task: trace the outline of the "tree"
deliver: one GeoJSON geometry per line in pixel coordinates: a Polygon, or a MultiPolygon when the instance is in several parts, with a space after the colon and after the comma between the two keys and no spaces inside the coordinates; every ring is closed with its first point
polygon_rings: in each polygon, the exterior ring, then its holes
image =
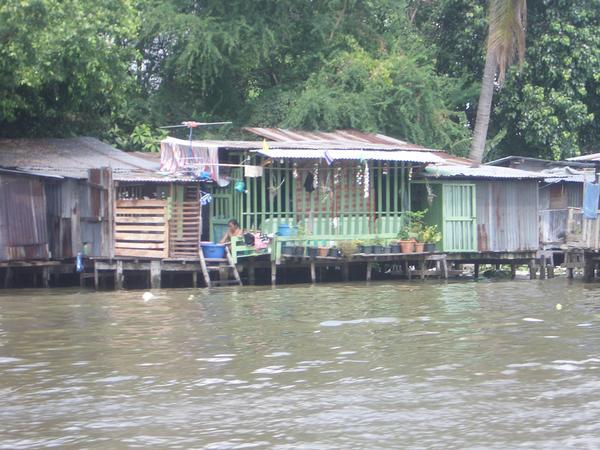
{"type": "Polygon", "coordinates": [[[521,64],[524,58],[525,44],[526,0],[490,0],[489,15],[489,29],[486,50],[486,58],[478,105],[472,144],[469,157],[477,162],[482,162],[484,153],[492,105],[492,101],[496,78],[500,86],[504,80],[506,70],[517,55],[521,64]]]}
{"type": "Polygon", "coordinates": [[[4,0],[0,5],[0,135],[30,135],[51,134],[55,136],[86,132],[98,132],[106,127],[131,94],[133,78],[129,71],[135,53],[131,45],[137,30],[137,16],[132,0],[101,0],[91,1],[69,0],[4,0]]]}

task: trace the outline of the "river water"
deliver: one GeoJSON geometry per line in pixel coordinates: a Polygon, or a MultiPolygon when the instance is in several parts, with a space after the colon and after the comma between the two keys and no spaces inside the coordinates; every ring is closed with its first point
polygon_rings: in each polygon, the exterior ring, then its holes
{"type": "Polygon", "coordinates": [[[416,282],[225,289],[156,291],[153,299],[144,302],[141,291],[99,293],[73,290],[38,290],[0,291],[0,448],[115,448],[132,447],[229,449],[246,448],[306,449],[397,448],[600,448],[600,290],[591,285],[556,279],[544,281],[475,282],[441,284],[416,282]]]}

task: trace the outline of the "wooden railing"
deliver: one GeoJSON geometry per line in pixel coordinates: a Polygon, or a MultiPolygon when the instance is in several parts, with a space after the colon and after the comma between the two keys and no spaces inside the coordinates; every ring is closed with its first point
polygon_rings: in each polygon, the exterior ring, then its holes
{"type": "Polygon", "coordinates": [[[120,256],[154,258],[167,258],[169,253],[169,234],[167,218],[167,200],[117,200],[115,206],[115,256],[120,256]]]}
{"type": "Polygon", "coordinates": [[[587,219],[583,217],[582,209],[578,208],[568,208],[568,215],[566,239],[568,246],[586,249],[600,249],[600,214],[597,219],[587,219]]]}

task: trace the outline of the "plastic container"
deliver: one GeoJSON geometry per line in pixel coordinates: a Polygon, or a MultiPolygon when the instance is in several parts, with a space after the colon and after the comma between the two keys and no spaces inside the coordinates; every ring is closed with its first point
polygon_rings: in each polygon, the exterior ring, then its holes
{"type": "Polygon", "coordinates": [[[201,248],[203,252],[204,257],[210,259],[220,259],[225,258],[225,244],[217,244],[210,242],[201,242],[201,248]]]}
{"type": "Polygon", "coordinates": [[[297,234],[297,227],[292,225],[286,224],[279,224],[278,227],[277,231],[277,235],[282,236],[296,236],[297,234]]]}

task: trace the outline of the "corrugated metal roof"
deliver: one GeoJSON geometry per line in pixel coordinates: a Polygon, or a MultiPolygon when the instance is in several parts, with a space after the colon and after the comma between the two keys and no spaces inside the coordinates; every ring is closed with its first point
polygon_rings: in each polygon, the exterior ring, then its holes
{"type": "Polygon", "coordinates": [[[567,161],[600,161],[600,153],[594,153],[592,154],[582,155],[577,157],[567,158],[567,161]]]}
{"type": "Polygon", "coordinates": [[[445,161],[435,154],[428,152],[420,152],[404,151],[350,150],[330,149],[324,150],[306,149],[302,151],[281,149],[271,149],[267,150],[257,150],[257,153],[273,158],[323,159],[328,156],[335,160],[372,160],[395,161],[422,163],[442,163],[445,161]]]}
{"type": "Polygon", "coordinates": [[[426,176],[434,177],[453,178],[451,177],[462,178],[497,179],[543,179],[544,175],[538,173],[509,168],[492,166],[484,166],[472,167],[453,165],[436,165],[434,166],[428,166],[424,169],[426,176]]]}
{"type": "Polygon", "coordinates": [[[330,132],[316,131],[292,130],[277,128],[246,127],[244,130],[269,140],[281,143],[292,143],[297,144],[302,143],[317,142],[327,145],[332,145],[347,148],[349,144],[355,146],[359,144],[376,147],[382,146],[387,147],[392,150],[423,151],[438,152],[443,151],[438,149],[432,149],[381,134],[366,133],[355,130],[335,130],[330,132]]]}
{"type": "Polygon", "coordinates": [[[88,169],[104,167],[110,167],[116,170],[138,172],[154,172],[159,169],[159,164],[119,150],[94,138],[85,137],[66,139],[6,139],[0,140],[0,167],[15,169],[47,175],[57,175],[75,178],[86,178],[88,169]]]}

